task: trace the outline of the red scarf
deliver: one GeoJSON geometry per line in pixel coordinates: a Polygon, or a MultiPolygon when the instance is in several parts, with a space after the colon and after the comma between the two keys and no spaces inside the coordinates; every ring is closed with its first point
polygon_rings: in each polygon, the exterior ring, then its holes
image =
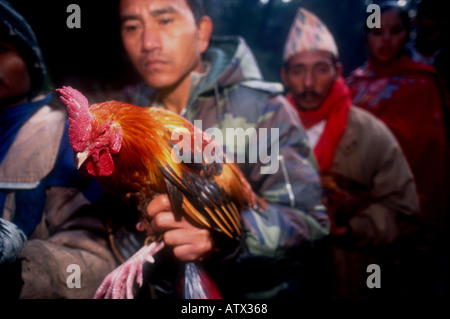
{"type": "Polygon", "coordinates": [[[314,149],[315,156],[318,162],[320,172],[325,172],[331,170],[336,149],[343,135],[347,125],[349,112],[352,102],[350,91],[346,85],[343,78],[339,77],[334,84],[332,89],[327,98],[318,109],[309,111],[303,111],[296,107],[296,104],[290,94],[286,97],[296,109],[305,128],[308,129],[323,120],[327,121],[322,135],[316,145],[314,149]]]}

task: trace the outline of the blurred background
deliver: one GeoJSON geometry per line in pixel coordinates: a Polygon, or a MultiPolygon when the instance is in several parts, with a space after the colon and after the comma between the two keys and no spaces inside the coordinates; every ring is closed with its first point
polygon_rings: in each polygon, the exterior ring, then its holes
{"type": "MultiPolygon", "coordinates": [[[[44,54],[51,78],[55,86],[72,85],[93,90],[115,90],[137,79],[122,49],[119,35],[117,9],[117,2],[109,0],[44,0],[36,1],[8,0],[27,19],[34,29],[44,54]],[[70,13],[66,12],[68,6],[73,3],[78,4],[81,9],[81,29],[69,29],[65,23],[70,13]]],[[[302,6],[318,15],[328,27],[335,37],[344,67],[344,76],[365,62],[366,54],[363,38],[363,27],[365,23],[367,5],[381,1],[367,0],[204,0],[206,11],[212,17],[215,26],[214,35],[241,35],[252,49],[259,63],[265,79],[269,81],[280,81],[279,73],[284,43],[298,7],[302,6]]],[[[419,0],[396,0],[399,4],[408,6],[413,17],[419,0]]]]}

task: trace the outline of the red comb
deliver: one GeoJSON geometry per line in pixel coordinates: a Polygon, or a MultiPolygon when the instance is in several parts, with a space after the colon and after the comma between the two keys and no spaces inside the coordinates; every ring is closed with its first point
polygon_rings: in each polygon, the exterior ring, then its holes
{"type": "Polygon", "coordinates": [[[89,103],[86,97],[80,92],[70,87],[64,87],[55,90],[61,94],[60,99],[67,107],[70,125],[69,132],[70,141],[75,151],[82,151],[86,145],[85,144],[89,138],[89,134],[91,130],[93,118],[89,111],[89,103]]]}
{"type": "Polygon", "coordinates": [[[72,118],[89,114],[90,118],[89,108],[89,104],[87,98],[80,92],[76,90],[69,86],[69,87],[64,86],[60,89],[56,89],[57,92],[61,94],[60,100],[66,105],[68,109],[69,115],[72,118]]]}

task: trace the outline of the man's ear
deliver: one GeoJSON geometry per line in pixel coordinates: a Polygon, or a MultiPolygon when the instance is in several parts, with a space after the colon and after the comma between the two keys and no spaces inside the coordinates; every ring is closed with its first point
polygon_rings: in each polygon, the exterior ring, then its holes
{"type": "Polygon", "coordinates": [[[210,17],[206,16],[203,16],[200,22],[198,27],[199,31],[199,44],[200,52],[203,53],[208,49],[209,44],[213,29],[213,23],[210,17]]]}

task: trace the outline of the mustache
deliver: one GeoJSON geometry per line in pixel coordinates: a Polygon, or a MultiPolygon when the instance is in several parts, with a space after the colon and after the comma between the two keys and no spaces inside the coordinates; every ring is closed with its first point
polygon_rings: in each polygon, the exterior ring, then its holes
{"type": "Polygon", "coordinates": [[[299,98],[306,98],[308,96],[312,96],[318,98],[322,96],[322,95],[315,91],[309,90],[307,91],[306,91],[296,94],[296,97],[299,98]]]}

